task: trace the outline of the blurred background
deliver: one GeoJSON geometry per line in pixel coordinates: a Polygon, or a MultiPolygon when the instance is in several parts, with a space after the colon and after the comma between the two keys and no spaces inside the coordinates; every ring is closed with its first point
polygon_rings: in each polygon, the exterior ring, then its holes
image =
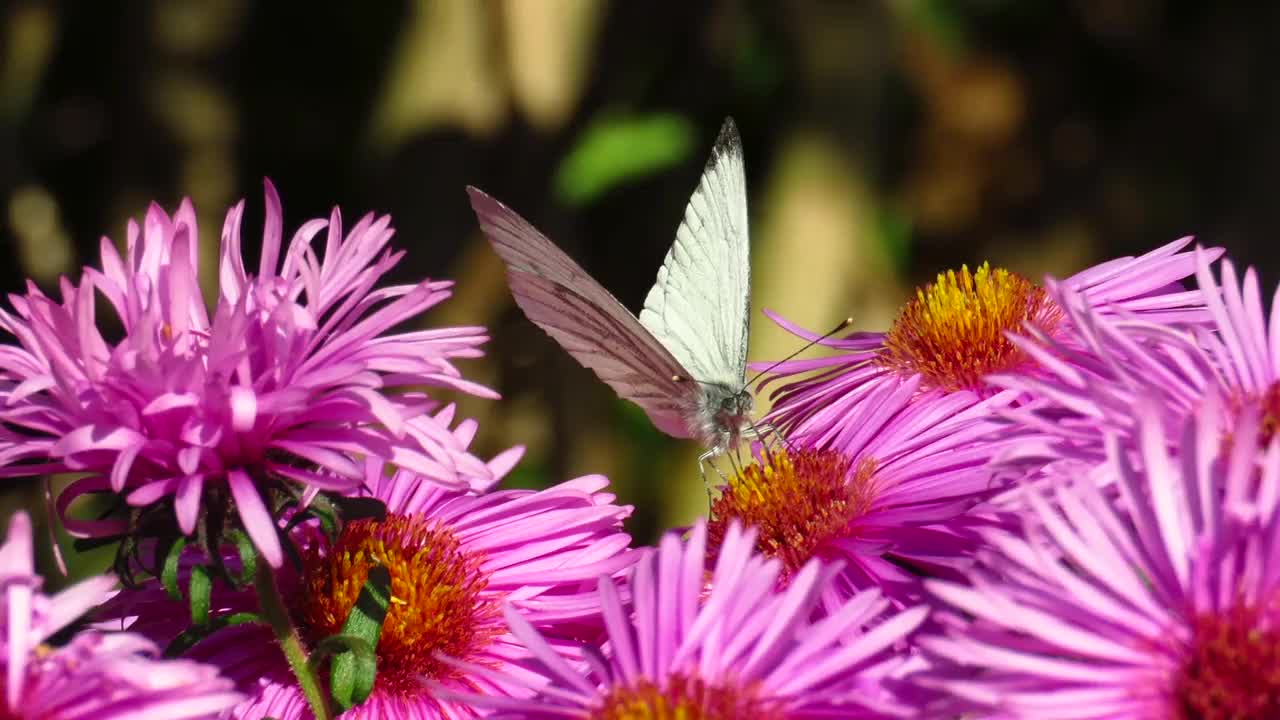
{"type": "MultiPolygon", "coordinates": [[[[1280,95],[1274,88],[1280,8],[1269,4],[1094,0],[1055,3],[1006,0],[615,2],[583,0],[420,0],[409,2],[297,4],[216,0],[60,3],[11,0],[0,7],[0,280],[10,293],[30,278],[45,288],[96,259],[101,235],[122,241],[125,221],[154,200],[172,210],[187,195],[199,211],[206,297],[214,297],[217,234],[227,207],[247,197],[246,252],[256,256],[262,213],[261,178],[271,177],[283,196],[287,230],[340,204],[349,221],[368,211],[391,213],[407,257],[392,275],[398,283],[431,276],[458,280],[456,297],[424,318],[425,325],[483,324],[493,333],[486,359],[464,363],[464,372],[504,394],[501,402],[461,399],[464,412],[482,423],[476,447],[483,456],[522,443],[529,453],[507,484],[534,488],[595,471],[613,478],[621,501],[637,506],[630,528],[640,542],[707,509],[693,444],[669,440],[525,320],[509,299],[499,262],[478,233],[462,187],[476,184],[531,219],[634,311],[653,282],[721,121],[734,115],[743,134],[751,199],[755,308],[752,359],[781,358],[801,345],[758,314],[766,306],[809,328],[824,329],[851,315],[860,329],[884,329],[907,291],[947,268],[990,260],[1038,279],[1193,234],[1260,268],[1267,286],[1276,282],[1280,259],[1272,244],[1280,208],[1270,195],[1280,173],[1280,95]]],[[[15,481],[6,488],[5,507],[40,502],[40,483],[15,481]]],[[[76,560],[77,573],[106,564],[100,554],[76,560]]]]}

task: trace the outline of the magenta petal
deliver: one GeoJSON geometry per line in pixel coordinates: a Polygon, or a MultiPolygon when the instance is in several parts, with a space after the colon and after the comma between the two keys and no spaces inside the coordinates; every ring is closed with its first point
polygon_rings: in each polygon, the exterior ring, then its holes
{"type": "Polygon", "coordinates": [[[30,516],[25,512],[18,511],[12,515],[7,529],[5,542],[0,548],[0,580],[9,577],[30,575],[34,572],[32,526],[30,516]]]}
{"type": "Polygon", "coordinates": [[[58,455],[68,455],[97,450],[119,450],[145,442],[145,438],[134,430],[122,427],[84,426],[77,428],[55,443],[52,451],[58,455]]]}
{"type": "Polygon", "coordinates": [[[7,660],[6,695],[8,708],[18,708],[23,687],[26,681],[27,656],[36,643],[29,636],[31,625],[33,586],[27,583],[14,583],[3,589],[8,617],[6,638],[8,655],[7,660]]]}
{"type": "Polygon", "coordinates": [[[283,553],[275,522],[262,500],[255,485],[249,475],[242,470],[236,469],[228,472],[227,480],[246,531],[263,556],[272,567],[279,567],[283,562],[283,553]]]}
{"type": "Polygon", "coordinates": [[[145,506],[158,501],[165,496],[174,492],[178,487],[182,479],[175,477],[150,482],[135,489],[126,496],[126,501],[135,506],[145,506]]]}
{"type": "Polygon", "coordinates": [[[247,432],[252,430],[256,421],[257,411],[257,397],[251,388],[237,385],[230,389],[229,402],[232,424],[232,429],[238,432],[247,432]]]}
{"type": "Polygon", "coordinates": [[[203,474],[191,474],[181,478],[178,484],[174,502],[175,511],[179,526],[184,534],[191,535],[195,530],[203,492],[204,478],[203,474]]]}
{"type": "Polygon", "coordinates": [[[141,443],[122,449],[111,469],[110,477],[112,490],[119,493],[124,489],[134,462],[143,447],[141,443]]]}
{"type": "Polygon", "coordinates": [[[269,180],[264,179],[265,216],[262,252],[259,268],[259,278],[268,279],[275,277],[282,240],[282,219],[283,213],[280,199],[275,187],[269,180]]]}

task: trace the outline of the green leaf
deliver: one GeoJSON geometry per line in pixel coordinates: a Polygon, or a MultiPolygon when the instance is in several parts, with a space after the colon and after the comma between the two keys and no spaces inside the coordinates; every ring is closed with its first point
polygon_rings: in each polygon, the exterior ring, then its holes
{"type": "Polygon", "coordinates": [[[554,182],[555,192],[560,200],[572,206],[582,206],[588,204],[604,193],[627,182],[677,166],[688,158],[693,148],[695,131],[691,123],[683,116],[673,113],[654,113],[646,115],[607,114],[596,119],[583,131],[576,144],[560,163],[554,182]]]}
{"type": "Polygon", "coordinates": [[[369,571],[368,578],[339,635],[326,639],[346,643],[349,649],[335,655],[331,666],[330,689],[335,702],[344,710],[362,702],[372,690],[376,674],[376,648],[390,602],[390,573],[384,566],[374,566],[369,571]],[[356,648],[361,645],[367,648],[367,652],[356,648]]]}
{"type": "Polygon", "coordinates": [[[209,569],[203,565],[195,565],[192,570],[188,585],[189,600],[192,624],[198,626],[205,625],[209,620],[209,613],[211,602],[212,579],[209,569]]]}
{"type": "Polygon", "coordinates": [[[164,657],[176,657],[184,653],[201,640],[217,631],[230,626],[249,623],[267,625],[266,621],[260,615],[250,612],[239,612],[230,615],[213,618],[203,625],[190,627],[172,641],[164,650],[164,657]]]}
{"type": "Polygon", "coordinates": [[[183,598],[178,582],[178,573],[181,556],[186,544],[186,538],[178,537],[169,547],[163,561],[161,577],[162,584],[168,594],[173,600],[179,601],[183,598]]]}

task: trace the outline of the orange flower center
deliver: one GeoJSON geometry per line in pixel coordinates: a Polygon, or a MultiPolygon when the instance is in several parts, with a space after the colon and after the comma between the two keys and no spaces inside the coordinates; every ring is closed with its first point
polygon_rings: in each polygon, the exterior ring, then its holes
{"type": "Polygon", "coordinates": [[[756,720],[782,720],[785,716],[778,702],[761,699],[751,692],[736,687],[710,685],[697,678],[674,675],[668,678],[663,688],[645,680],[634,686],[618,686],[606,697],[602,706],[591,713],[590,720],[734,720],[745,718],[756,720]]]}
{"type": "Polygon", "coordinates": [[[867,512],[876,496],[875,460],[867,459],[855,464],[852,459],[835,450],[805,450],[769,453],[764,461],[750,464],[730,480],[712,506],[712,518],[708,526],[709,552],[713,558],[717,553],[730,521],[736,518],[744,525],[758,529],[757,549],[766,556],[779,559],[783,565],[784,579],[799,569],[828,541],[849,536],[851,521],[867,512]]]}
{"type": "Polygon", "coordinates": [[[1005,336],[1006,331],[1023,332],[1026,322],[1050,333],[1062,319],[1062,313],[1042,289],[1020,275],[984,263],[973,274],[963,265],[960,271],[939,274],[936,281],[917,291],[916,297],[904,305],[887,335],[877,361],[884,367],[904,373],[922,375],[928,386],[950,391],[982,389],[984,375],[1014,368],[1026,358],[1005,336]]]}
{"type": "Polygon", "coordinates": [[[480,569],[483,555],[463,548],[454,534],[444,525],[421,516],[388,514],[382,521],[360,520],[346,524],[331,549],[321,543],[311,547],[305,554],[303,592],[295,612],[313,642],[340,631],[365,584],[372,565],[386,566],[391,578],[391,600],[377,647],[376,688],[404,696],[425,693],[420,678],[445,679],[456,677],[457,671],[435,658],[436,653],[470,661],[503,630],[498,601],[484,596],[488,576],[480,569]]]}
{"type": "Polygon", "coordinates": [[[1260,612],[1256,607],[1239,606],[1223,614],[1203,614],[1194,619],[1190,655],[1175,680],[1175,717],[1179,720],[1259,720],[1280,718],[1280,630],[1276,627],[1271,613],[1260,612]]]}

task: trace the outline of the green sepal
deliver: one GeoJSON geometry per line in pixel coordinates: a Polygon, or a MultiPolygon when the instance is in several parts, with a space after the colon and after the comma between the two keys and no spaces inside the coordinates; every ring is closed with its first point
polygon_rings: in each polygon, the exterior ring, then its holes
{"type": "Polygon", "coordinates": [[[330,687],[332,698],[344,711],[364,701],[372,690],[376,675],[376,649],[389,606],[391,577],[388,570],[380,565],[370,568],[367,580],[344,624],[340,634],[325,640],[346,645],[346,650],[335,653],[331,664],[330,687]]]}
{"type": "Polygon", "coordinates": [[[266,625],[266,620],[256,613],[248,612],[239,612],[234,614],[212,618],[203,625],[191,627],[171,641],[164,651],[164,656],[172,658],[181,655],[201,640],[217,631],[231,626],[250,623],[266,625]]]}
{"type": "Polygon", "coordinates": [[[181,601],[182,595],[178,580],[178,574],[181,556],[186,544],[186,538],[178,537],[169,547],[162,563],[161,582],[168,595],[175,601],[181,601]]]}
{"type": "Polygon", "coordinates": [[[342,713],[364,701],[372,690],[376,674],[376,650],[362,638],[340,634],[327,637],[318,643],[312,653],[310,663],[315,668],[325,657],[332,656],[330,679],[330,695],[342,713]]]}
{"type": "Polygon", "coordinates": [[[240,588],[245,587],[253,583],[258,561],[258,553],[247,533],[235,527],[227,533],[227,537],[234,542],[241,564],[241,572],[237,575],[228,574],[228,578],[233,586],[240,588]]]}
{"type": "Polygon", "coordinates": [[[188,584],[188,591],[192,625],[198,626],[206,625],[209,621],[209,614],[211,603],[212,579],[209,569],[203,565],[196,565],[192,569],[188,584]]]}

